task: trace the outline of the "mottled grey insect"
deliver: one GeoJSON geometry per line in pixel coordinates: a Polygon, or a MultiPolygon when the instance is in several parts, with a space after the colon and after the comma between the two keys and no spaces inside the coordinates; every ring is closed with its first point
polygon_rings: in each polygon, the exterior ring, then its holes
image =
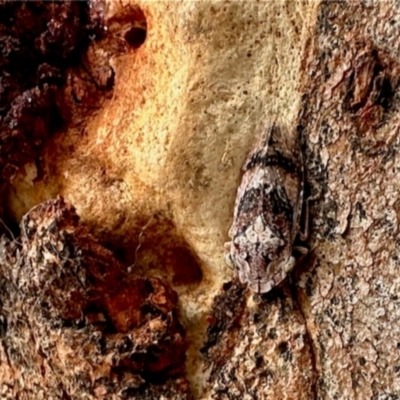
{"type": "MultiPolygon", "coordinates": [[[[263,130],[261,134],[257,139],[244,164],[242,180],[237,192],[232,226],[229,231],[231,242],[226,243],[227,253],[227,261],[235,267],[241,282],[247,284],[254,291],[258,293],[266,293],[282,282],[295,265],[295,259],[292,254],[294,241],[298,233],[303,241],[308,233],[300,234],[300,222],[303,203],[304,183],[304,169],[301,149],[297,132],[289,129],[281,124],[275,122],[263,130]]],[[[299,248],[303,253],[308,250],[299,248]]]]}

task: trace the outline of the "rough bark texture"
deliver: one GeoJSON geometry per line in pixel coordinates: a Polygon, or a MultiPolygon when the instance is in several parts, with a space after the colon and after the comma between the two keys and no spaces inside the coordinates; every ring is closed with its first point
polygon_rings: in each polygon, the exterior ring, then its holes
{"type": "Polygon", "coordinates": [[[399,145],[399,32],[400,14],[395,2],[363,3],[323,3],[318,14],[315,35],[311,37],[302,69],[308,73],[309,81],[305,82],[300,122],[305,138],[310,178],[322,188],[322,196],[313,209],[313,232],[316,260],[313,269],[299,277],[300,298],[313,344],[318,370],[317,394],[325,398],[396,398],[400,395],[399,364],[399,284],[399,158],[397,149],[399,145]]]}
{"type": "MultiPolygon", "coordinates": [[[[399,134],[400,12],[396,2],[324,2],[140,1],[128,3],[109,1],[104,17],[112,35],[88,46],[89,65],[112,66],[115,83],[112,94],[96,104],[96,112],[73,113],[69,130],[46,136],[39,148],[41,156],[38,169],[37,148],[11,182],[3,206],[16,222],[34,206],[59,194],[75,206],[88,235],[102,249],[97,256],[101,262],[104,250],[125,273],[109,281],[111,295],[124,297],[123,283],[132,275],[144,280],[161,279],[167,293],[177,292],[180,301],[171,300],[178,319],[172,326],[188,341],[186,373],[191,388],[187,388],[184,371],[158,386],[134,370],[135,384],[151,397],[214,399],[366,399],[395,399],[400,396],[399,203],[399,134]],[[311,222],[310,254],[302,260],[284,285],[263,296],[255,296],[238,284],[222,259],[242,164],[259,130],[278,115],[301,134],[305,158],[311,222]]],[[[22,248],[3,239],[2,280],[4,286],[0,304],[0,380],[4,390],[33,390],[21,361],[14,361],[6,349],[25,345],[29,363],[37,375],[34,387],[37,393],[62,381],[54,398],[100,398],[99,394],[81,386],[70,371],[61,374],[57,363],[68,356],[65,347],[75,327],[51,328],[45,343],[62,342],[64,347],[52,348],[48,359],[42,342],[31,339],[40,328],[14,310],[27,284],[41,286],[40,261],[32,258],[33,243],[51,253],[51,249],[22,231],[22,248]],[[20,320],[25,334],[19,335],[8,327],[17,327],[20,320]],[[21,265],[27,265],[28,276],[21,276],[21,265]]],[[[64,301],[44,307],[29,297],[21,309],[46,325],[46,312],[53,309],[63,314],[64,301]]],[[[125,323],[136,319],[129,306],[117,311],[121,318],[112,318],[115,302],[101,303],[115,331],[128,329],[125,323]]],[[[90,357],[76,357],[76,371],[87,371],[90,357]]],[[[119,383],[112,382],[110,392],[117,397],[119,383]]],[[[44,238],[53,235],[49,225],[43,226],[44,238]]],[[[78,90],[80,101],[84,102],[86,90],[78,90]]],[[[81,293],[76,300],[77,307],[85,297],[81,293]]],[[[99,80],[107,76],[100,67],[99,80]]],[[[45,217],[29,214],[35,221],[45,217]]]]}
{"type": "MultiPolygon", "coordinates": [[[[0,296],[1,312],[0,316],[2,345],[0,351],[2,376],[0,393],[2,399],[97,398],[102,399],[143,397],[152,399],[150,382],[182,374],[185,359],[186,345],[184,330],[178,319],[177,296],[162,280],[155,278],[143,278],[127,273],[109,251],[100,245],[79,222],[79,218],[73,207],[59,199],[45,202],[34,208],[21,221],[21,238],[10,243],[2,236],[1,243],[0,296]]],[[[163,386],[161,393],[169,393],[171,397],[186,398],[187,385],[182,379],[163,386]]]]}

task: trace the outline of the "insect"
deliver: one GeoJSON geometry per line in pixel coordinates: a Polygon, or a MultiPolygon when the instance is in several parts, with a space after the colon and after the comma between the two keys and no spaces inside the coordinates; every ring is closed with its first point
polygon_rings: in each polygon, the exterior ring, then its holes
{"type": "MultiPolygon", "coordinates": [[[[231,241],[225,244],[227,262],[235,267],[240,281],[248,286],[257,293],[266,293],[282,282],[295,265],[295,259],[292,254],[295,238],[299,235],[301,240],[305,240],[307,233],[300,233],[300,221],[303,207],[304,185],[304,171],[302,154],[297,132],[291,130],[275,121],[264,129],[257,139],[244,164],[242,180],[238,188],[234,211],[233,222],[229,232],[231,241]]],[[[295,247],[302,253],[306,253],[308,249],[295,247]]]]}

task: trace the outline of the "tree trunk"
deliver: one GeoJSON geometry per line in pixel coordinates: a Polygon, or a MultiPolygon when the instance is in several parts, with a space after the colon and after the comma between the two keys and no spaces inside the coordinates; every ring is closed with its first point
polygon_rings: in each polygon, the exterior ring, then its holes
{"type": "MultiPolygon", "coordinates": [[[[40,136],[41,144],[3,164],[12,164],[17,175],[3,173],[5,220],[12,225],[37,204],[60,195],[77,209],[81,221],[61,199],[44,203],[27,214],[14,242],[3,236],[0,277],[0,397],[7,399],[112,399],[116,398],[221,399],[394,399],[400,396],[399,360],[400,334],[398,227],[400,182],[398,97],[400,12],[396,2],[192,1],[142,1],[132,2],[108,2],[103,10],[108,36],[89,42],[84,59],[103,90],[93,110],[88,102],[93,96],[79,85],[86,82],[73,66],[67,68],[66,87],[57,101],[69,107],[68,129],[40,136]],[[306,173],[304,215],[310,220],[309,255],[302,257],[283,284],[260,296],[239,283],[223,259],[243,162],[261,129],[276,119],[300,135],[306,173]],[[83,281],[50,279],[49,258],[59,279],[66,262],[61,250],[68,247],[69,266],[83,281]],[[134,348],[144,352],[129,353],[120,342],[128,335],[134,348]],[[105,88],[110,67],[115,81],[111,95],[105,88]],[[103,341],[106,350],[90,349],[103,341]],[[99,278],[98,265],[107,281],[107,285],[99,278]],[[186,351],[186,371],[181,367],[186,351]],[[48,281],[57,282],[46,291],[48,281]],[[48,243],[59,246],[55,253],[48,243]],[[137,292],[136,300],[125,300],[137,292]]],[[[16,149],[11,146],[0,153],[3,158],[16,149]]]]}

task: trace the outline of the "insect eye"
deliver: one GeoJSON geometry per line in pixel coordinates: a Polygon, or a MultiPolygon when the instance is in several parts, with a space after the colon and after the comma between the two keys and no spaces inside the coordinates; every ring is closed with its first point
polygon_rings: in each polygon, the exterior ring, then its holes
{"type": "Polygon", "coordinates": [[[265,255],[264,258],[265,263],[268,265],[271,261],[271,259],[267,256],[269,255],[265,255]]]}

